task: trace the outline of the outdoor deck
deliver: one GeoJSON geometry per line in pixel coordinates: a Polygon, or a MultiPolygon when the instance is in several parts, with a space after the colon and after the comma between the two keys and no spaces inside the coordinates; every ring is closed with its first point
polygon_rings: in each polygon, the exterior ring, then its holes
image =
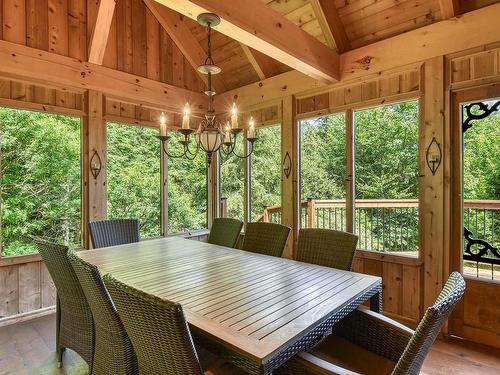
{"type": "MultiPolygon", "coordinates": [[[[63,369],[57,369],[55,350],[55,315],[49,315],[30,321],[11,325],[0,328],[0,375],[49,375],[62,374],[83,375],[88,373],[87,366],[79,356],[69,350],[65,354],[65,365],[63,369]]],[[[447,375],[452,373],[456,375],[492,375],[500,373],[500,351],[478,345],[467,344],[459,340],[437,341],[434,345],[424,364],[421,374],[426,375],[447,375]]]]}

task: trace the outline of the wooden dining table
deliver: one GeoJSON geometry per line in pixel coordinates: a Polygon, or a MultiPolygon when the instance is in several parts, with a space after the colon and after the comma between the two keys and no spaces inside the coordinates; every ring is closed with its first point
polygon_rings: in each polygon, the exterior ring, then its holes
{"type": "Polygon", "coordinates": [[[98,267],[102,274],[109,273],[123,282],[152,295],[181,303],[195,341],[217,352],[250,374],[269,374],[294,355],[313,346],[331,331],[334,324],[369,299],[372,310],[380,311],[381,305],[382,278],[233,249],[197,241],[173,237],[142,241],[138,243],[78,252],[81,258],[98,267]]]}

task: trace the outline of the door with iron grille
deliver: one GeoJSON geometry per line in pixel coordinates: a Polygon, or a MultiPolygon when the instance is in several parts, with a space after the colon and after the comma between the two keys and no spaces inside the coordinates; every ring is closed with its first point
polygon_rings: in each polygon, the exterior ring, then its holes
{"type": "Polygon", "coordinates": [[[451,228],[451,269],[460,271],[466,277],[467,283],[466,294],[450,320],[450,333],[470,340],[500,347],[500,85],[489,86],[456,92],[452,94],[452,115],[451,130],[452,148],[451,173],[452,177],[451,212],[450,220],[451,228]]]}

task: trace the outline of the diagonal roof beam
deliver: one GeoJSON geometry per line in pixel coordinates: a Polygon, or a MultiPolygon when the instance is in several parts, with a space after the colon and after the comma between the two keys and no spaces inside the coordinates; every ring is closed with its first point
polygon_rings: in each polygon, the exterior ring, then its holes
{"type": "MultiPolygon", "coordinates": [[[[183,16],[165,7],[153,0],[144,0],[144,2],[164,29],[172,39],[193,68],[197,71],[197,67],[205,60],[206,54],[186,24],[183,16]]],[[[212,77],[212,81],[215,91],[220,92],[226,91],[225,86],[220,76],[216,75],[212,77]]],[[[200,77],[207,86],[208,84],[208,79],[206,75],[199,73],[200,77]]]]}
{"type": "Polygon", "coordinates": [[[96,21],[95,27],[94,27],[90,41],[88,56],[88,62],[95,64],[102,65],[105,53],[107,43],[115,8],[116,0],[100,0],[96,21]]]}
{"type": "Polygon", "coordinates": [[[212,12],[218,14],[222,21],[215,29],[225,35],[273,58],[311,77],[322,81],[331,82],[338,81],[340,72],[339,56],[334,50],[328,47],[277,12],[258,0],[233,1],[223,0],[154,0],[184,15],[194,19],[202,12],[212,12]]]}
{"type": "Polygon", "coordinates": [[[439,0],[440,11],[441,13],[441,18],[444,20],[455,17],[455,16],[459,15],[460,5],[460,4],[459,0],[439,0]]]}
{"type": "Polygon", "coordinates": [[[348,38],[343,24],[339,16],[334,0],[310,0],[312,6],[321,27],[329,45],[333,47],[332,43],[336,46],[339,53],[345,52],[351,49],[350,42],[348,38]]]}
{"type": "Polygon", "coordinates": [[[250,48],[244,44],[240,43],[241,48],[242,48],[245,55],[261,80],[277,75],[279,73],[277,65],[280,64],[268,56],[250,48]]]}

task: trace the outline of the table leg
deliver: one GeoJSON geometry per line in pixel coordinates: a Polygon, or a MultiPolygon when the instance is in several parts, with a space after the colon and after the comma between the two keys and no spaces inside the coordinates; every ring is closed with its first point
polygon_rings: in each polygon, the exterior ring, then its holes
{"type": "Polygon", "coordinates": [[[373,295],[370,299],[370,310],[375,312],[380,313],[382,310],[382,296],[381,292],[377,292],[377,293],[373,295]]]}

